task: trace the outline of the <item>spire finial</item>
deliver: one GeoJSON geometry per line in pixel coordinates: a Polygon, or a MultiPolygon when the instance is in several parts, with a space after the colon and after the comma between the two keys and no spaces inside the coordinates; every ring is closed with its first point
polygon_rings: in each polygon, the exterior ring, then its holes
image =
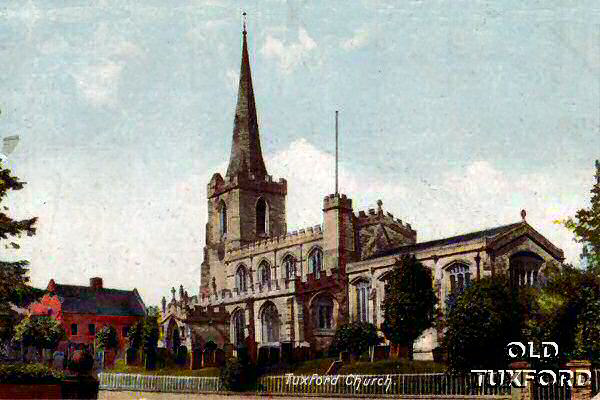
{"type": "Polygon", "coordinates": [[[245,36],[247,33],[247,13],[245,12],[244,11],[242,15],[243,17],[243,32],[242,32],[245,36]]]}

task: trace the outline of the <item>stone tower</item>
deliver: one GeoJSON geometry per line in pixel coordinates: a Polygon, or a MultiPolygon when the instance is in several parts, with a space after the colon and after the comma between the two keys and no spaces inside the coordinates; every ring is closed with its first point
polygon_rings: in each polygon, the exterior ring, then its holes
{"type": "Polygon", "coordinates": [[[201,272],[201,291],[211,293],[225,288],[225,266],[223,262],[226,251],[262,239],[286,233],[286,219],[285,202],[287,190],[287,182],[283,179],[275,182],[267,172],[262,155],[256,109],[247,44],[247,33],[244,27],[242,38],[242,57],[237,102],[235,114],[230,158],[225,179],[218,173],[214,174],[208,185],[207,191],[208,205],[208,221],[206,227],[206,243],[201,272]]]}

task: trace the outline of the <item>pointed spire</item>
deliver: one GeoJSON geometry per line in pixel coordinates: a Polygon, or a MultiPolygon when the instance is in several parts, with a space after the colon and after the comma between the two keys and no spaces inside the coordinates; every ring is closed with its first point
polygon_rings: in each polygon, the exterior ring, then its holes
{"type": "Polygon", "coordinates": [[[267,173],[261,150],[256,110],[247,45],[247,36],[245,14],[244,12],[242,55],[236,112],[234,122],[233,137],[229,165],[227,171],[227,176],[233,176],[239,173],[250,173],[259,179],[264,177],[267,173]]]}

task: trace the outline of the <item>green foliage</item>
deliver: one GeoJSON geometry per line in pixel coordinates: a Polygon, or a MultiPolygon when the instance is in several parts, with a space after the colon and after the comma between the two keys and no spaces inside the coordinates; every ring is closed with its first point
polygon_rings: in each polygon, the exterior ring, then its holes
{"type": "Polygon", "coordinates": [[[53,369],[41,364],[11,364],[9,365],[0,365],[0,384],[51,384],[60,383],[65,377],[64,373],[53,369]]]}
{"type": "Polygon", "coordinates": [[[66,334],[64,329],[60,322],[50,317],[44,316],[28,316],[21,321],[15,328],[14,340],[22,342],[24,346],[32,346],[40,350],[45,349],[55,350],[60,341],[66,339],[66,334]]]}
{"type": "MultiPolygon", "coordinates": [[[[12,262],[0,261],[0,292],[0,304],[12,302],[21,304],[33,294],[28,288],[29,277],[27,276],[28,270],[28,262],[23,260],[12,262]]],[[[24,234],[31,236],[35,234],[36,230],[34,226],[36,218],[20,220],[15,220],[9,217],[5,212],[9,210],[8,205],[2,204],[2,211],[0,211],[0,241],[6,241],[5,248],[18,249],[19,245],[13,241],[15,237],[19,238],[24,234]]],[[[4,201],[10,190],[16,191],[23,189],[25,183],[21,181],[16,177],[12,175],[11,171],[3,166],[2,161],[0,161],[0,204],[4,201]]]]}
{"type": "Polygon", "coordinates": [[[595,269],[596,273],[600,273],[600,162],[596,160],[596,179],[597,181],[591,190],[591,204],[589,208],[583,208],[577,211],[574,217],[569,218],[564,221],[558,221],[574,233],[576,241],[584,244],[584,254],[582,255],[586,262],[588,269],[595,269]]]}
{"type": "Polygon", "coordinates": [[[352,322],[339,326],[336,330],[334,338],[331,346],[333,351],[337,352],[346,351],[358,357],[367,350],[371,346],[377,345],[381,340],[377,333],[377,329],[373,324],[366,322],[352,322]]]}
{"type": "Polygon", "coordinates": [[[509,362],[505,349],[506,345],[511,341],[520,340],[524,314],[516,296],[510,288],[506,279],[500,275],[493,278],[484,278],[475,282],[464,291],[463,296],[459,296],[455,305],[446,317],[446,324],[447,328],[444,338],[444,346],[448,352],[449,366],[451,370],[464,372],[473,369],[504,369],[509,362]]]}
{"type": "Polygon", "coordinates": [[[129,330],[127,339],[129,348],[137,350],[141,349],[142,340],[143,320],[138,320],[129,330]]]}
{"type": "Polygon", "coordinates": [[[159,335],[159,328],[158,321],[156,316],[147,316],[143,321],[141,333],[141,342],[144,352],[152,351],[156,351],[158,343],[159,335]]]}
{"type": "Polygon", "coordinates": [[[412,346],[414,341],[427,329],[433,326],[437,299],[433,288],[431,271],[420,263],[414,255],[405,255],[398,261],[386,278],[385,291],[385,296],[382,306],[384,313],[384,321],[381,328],[386,338],[395,344],[408,346],[411,359],[412,357],[412,346]]]}
{"type": "Polygon", "coordinates": [[[103,350],[114,349],[118,349],[118,339],[116,329],[110,325],[106,325],[96,332],[96,337],[95,339],[96,343],[96,347],[103,350]]]}
{"type": "Polygon", "coordinates": [[[242,360],[235,358],[229,358],[220,371],[220,378],[223,385],[227,390],[236,391],[242,391],[250,388],[256,384],[256,369],[246,360],[242,360]]]}

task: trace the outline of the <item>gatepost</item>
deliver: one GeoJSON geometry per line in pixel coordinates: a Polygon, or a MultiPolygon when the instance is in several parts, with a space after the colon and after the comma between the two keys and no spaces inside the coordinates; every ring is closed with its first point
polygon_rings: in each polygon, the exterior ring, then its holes
{"type": "MultiPolygon", "coordinates": [[[[511,391],[512,397],[511,395],[512,400],[533,400],[532,386],[532,382],[526,379],[522,376],[520,380],[522,387],[512,387],[511,391]]],[[[509,368],[513,370],[527,370],[530,368],[530,364],[526,361],[515,361],[510,364],[509,368]]]]}

